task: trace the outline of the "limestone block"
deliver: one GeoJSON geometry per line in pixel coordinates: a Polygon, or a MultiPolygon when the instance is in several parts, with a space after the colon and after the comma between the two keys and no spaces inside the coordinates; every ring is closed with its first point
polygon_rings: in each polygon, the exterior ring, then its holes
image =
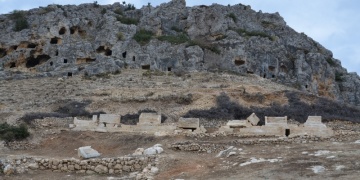
{"type": "Polygon", "coordinates": [[[100,116],[99,123],[114,124],[120,124],[121,116],[116,114],[100,114],[100,116]]]}
{"type": "Polygon", "coordinates": [[[230,128],[245,127],[249,127],[252,125],[246,120],[231,120],[227,122],[226,126],[229,126],[230,128]]]}
{"type": "Polygon", "coordinates": [[[108,173],[108,168],[106,166],[100,165],[98,165],[96,166],[94,171],[100,174],[103,174],[108,173]]]}
{"type": "Polygon", "coordinates": [[[251,124],[251,125],[255,126],[259,123],[260,119],[257,117],[255,113],[252,113],[246,120],[250,122],[251,124]]]}
{"type": "Polygon", "coordinates": [[[86,159],[90,158],[99,157],[100,155],[100,153],[94,149],[91,148],[91,146],[86,146],[78,148],[78,156],[86,159]]]}
{"type": "Polygon", "coordinates": [[[289,126],[287,124],[287,116],[281,117],[269,117],[265,116],[265,126],[276,126],[285,127],[289,126]]]}
{"type": "Polygon", "coordinates": [[[161,115],[159,115],[155,113],[141,113],[140,118],[139,116],[139,121],[138,125],[157,125],[161,124],[161,115]]]}
{"type": "Polygon", "coordinates": [[[199,128],[199,118],[180,118],[178,122],[177,121],[177,126],[180,128],[188,128],[195,129],[199,128]]]}
{"type": "Polygon", "coordinates": [[[308,118],[306,122],[304,123],[304,127],[312,127],[317,128],[315,127],[320,128],[326,128],[326,125],[322,123],[322,117],[320,116],[308,116],[308,118]]]}
{"type": "Polygon", "coordinates": [[[230,126],[221,126],[218,130],[219,132],[232,133],[233,133],[233,128],[230,128],[230,126]]]}
{"type": "Polygon", "coordinates": [[[38,163],[32,163],[28,165],[28,168],[32,170],[35,170],[39,168],[39,167],[38,163]]]}
{"type": "Polygon", "coordinates": [[[80,126],[85,127],[93,127],[97,126],[96,122],[95,122],[92,120],[80,120],[75,117],[74,118],[74,123],[76,127],[80,126]]]}

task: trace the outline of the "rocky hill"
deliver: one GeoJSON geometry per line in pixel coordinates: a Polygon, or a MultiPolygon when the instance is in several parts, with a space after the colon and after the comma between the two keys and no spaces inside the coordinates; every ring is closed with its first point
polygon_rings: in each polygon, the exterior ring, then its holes
{"type": "Polygon", "coordinates": [[[70,76],[80,74],[88,76],[111,73],[118,73],[123,69],[144,69],[166,71],[181,73],[197,71],[232,72],[240,75],[253,74],[311,93],[356,105],[360,105],[360,79],[356,73],[348,73],[339,60],[333,58],[333,53],[303,33],[298,33],[288,26],[281,16],[277,13],[273,14],[256,12],[249,6],[242,5],[226,6],[219,5],[187,7],[185,0],[173,0],[156,7],[148,5],[136,10],[133,6],[116,3],[109,5],[99,5],[95,3],[83,4],[78,6],[70,5],[51,5],[26,11],[18,11],[0,16],[0,79],[21,79],[31,77],[70,76]]]}

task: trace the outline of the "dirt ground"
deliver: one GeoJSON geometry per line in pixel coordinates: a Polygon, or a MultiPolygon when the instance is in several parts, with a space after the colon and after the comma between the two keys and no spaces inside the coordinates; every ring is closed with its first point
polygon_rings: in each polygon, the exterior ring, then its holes
{"type": "MultiPolygon", "coordinates": [[[[58,134],[47,135],[39,145],[35,149],[29,150],[10,150],[1,152],[1,156],[16,155],[23,155],[47,157],[69,158],[77,156],[77,148],[84,145],[90,145],[101,153],[103,157],[112,157],[121,156],[133,153],[135,149],[141,147],[145,148],[150,147],[155,144],[163,144],[165,152],[159,156],[160,162],[159,168],[161,172],[155,176],[155,179],[266,179],[357,179],[360,174],[360,161],[360,143],[355,143],[360,137],[354,137],[346,141],[340,142],[327,142],[297,143],[273,145],[236,145],[232,144],[233,140],[240,139],[237,137],[230,137],[200,138],[186,137],[182,135],[174,136],[156,137],[152,135],[120,133],[105,133],[63,131],[58,134]],[[237,149],[236,154],[229,157],[216,157],[217,153],[178,151],[167,148],[170,144],[185,141],[219,143],[232,145],[237,149]]],[[[1,177],[7,179],[79,179],[83,180],[92,179],[121,179],[121,177],[106,175],[83,175],[72,173],[54,173],[50,171],[35,171],[32,173],[1,177]]]]}

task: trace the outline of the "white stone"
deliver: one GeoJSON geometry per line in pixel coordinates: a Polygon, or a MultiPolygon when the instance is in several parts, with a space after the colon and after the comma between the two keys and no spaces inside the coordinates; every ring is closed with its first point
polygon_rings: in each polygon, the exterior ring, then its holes
{"type": "Polygon", "coordinates": [[[150,171],[151,171],[151,173],[155,175],[156,174],[160,171],[159,170],[157,167],[152,167],[150,171]]]}
{"type": "Polygon", "coordinates": [[[99,157],[100,155],[100,153],[94,149],[91,148],[91,146],[86,146],[78,148],[78,156],[86,159],[89,158],[99,157]]]}
{"type": "Polygon", "coordinates": [[[35,170],[39,168],[39,167],[38,163],[32,163],[28,165],[28,168],[32,170],[35,170]]]}
{"type": "Polygon", "coordinates": [[[13,174],[15,170],[13,166],[9,164],[8,165],[7,164],[3,170],[3,172],[6,176],[7,175],[13,174]]]}

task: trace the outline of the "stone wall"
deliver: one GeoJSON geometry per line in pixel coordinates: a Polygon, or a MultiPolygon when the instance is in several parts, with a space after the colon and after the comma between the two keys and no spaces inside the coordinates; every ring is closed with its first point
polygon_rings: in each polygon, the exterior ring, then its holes
{"type": "Polygon", "coordinates": [[[141,171],[145,168],[151,167],[155,165],[156,156],[129,156],[113,158],[100,158],[84,160],[74,159],[75,158],[67,159],[53,159],[34,157],[29,157],[25,156],[23,157],[6,157],[6,159],[1,159],[0,163],[3,168],[8,168],[3,172],[6,174],[17,174],[26,173],[32,171],[49,170],[55,172],[70,172],[86,174],[123,174],[137,171],[141,171]]]}

